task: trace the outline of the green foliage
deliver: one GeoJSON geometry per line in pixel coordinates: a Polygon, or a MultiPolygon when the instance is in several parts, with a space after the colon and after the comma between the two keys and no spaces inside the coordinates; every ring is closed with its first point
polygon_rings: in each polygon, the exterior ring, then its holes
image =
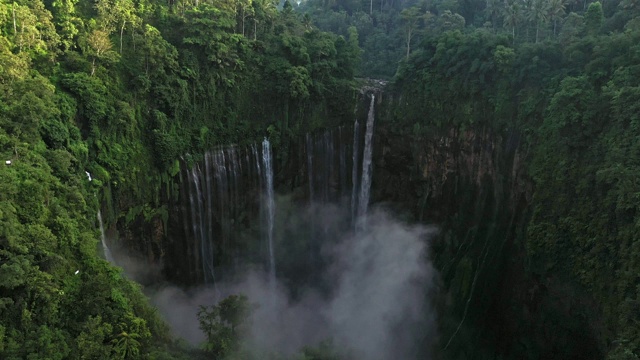
{"type": "Polygon", "coordinates": [[[586,28],[588,33],[593,35],[598,33],[602,26],[604,19],[604,15],[601,3],[597,1],[590,4],[584,16],[586,28]]]}
{"type": "Polygon", "coordinates": [[[324,341],[316,347],[306,347],[302,349],[301,353],[300,360],[340,360],[345,358],[338,354],[332,344],[328,341],[324,341]]]}
{"type": "Polygon", "coordinates": [[[101,316],[90,316],[84,324],[82,330],[75,340],[78,351],[78,357],[81,359],[86,359],[109,358],[112,351],[112,346],[107,342],[108,338],[112,333],[112,325],[103,323],[101,316]]]}
{"type": "Polygon", "coordinates": [[[246,296],[242,295],[233,295],[226,298],[216,305],[209,307],[201,306],[197,316],[200,323],[200,328],[205,334],[207,338],[203,346],[206,351],[219,358],[223,358],[231,354],[239,349],[240,341],[240,337],[243,331],[242,327],[245,323],[250,315],[251,308],[246,296]]]}
{"type": "Polygon", "coordinates": [[[109,108],[107,102],[107,91],[102,81],[96,77],[92,77],[85,73],[70,73],[65,75],[60,83],[79,99],[79,110],[78,114],[80,123],[86,126],[96,126],[102,120],[106,118],[109,108]]]}
{"type": "MultiPolygon", "coordinates": [[[[506,358],[563,358],[591,356],[615,359],[636,358],[640,352],[638,339],[637,309],[638,223],[639,188],[636,174],[640,171],[640,143],[637,138],[640,91],[637,45],[640,29],[631,26],[602,34],[623,11],[607,10],[597,1],[579,14],[567,11],[566,18],[549,34],[544,27],[551,17],[534,19],[518,18],[513,28],[516,40],[497,34],[489,27],[447,32],[424,39],[405,63],[399,67],[393,86],[397,97],[384,121],[396,131],[421,136],[445,131],[460,134],[488,131],[505,138],[516,132],[524,137],[526,144],[520,147],[533,188],[529,204],[530,216],[522,227],[522,250],[516,250],[524,263],[522,279],[531,293],[531,298],[509,310],[510,326],[517,330],[520,323],[527,324],[508,336],[521,339],[502,354],[506,358]],[[549,338],[543,334],[553,327],[563,334],[577,333],[589,337],[590,350],[580,349],[569,336],[549,338]],[[536,23],[540,24],[537,45],[534,36],[536,23]],[[522,23],[529,21],[529,35],[522,23]]],[[[441,320],[443,334],[458,331],[447,356],[465,353],[465,344],[484,337],[471,326],[476,320],[482,329],[491,328],[490,324],[473,318],[484,311],[479,305],[488,296],[485,292],[472,301],[468,313],[459,301],[453,301],[451,319],[441,320]]],[[[456,257],[442,265],[446,287],[455,299],[468,297],[476,266],[474,259],[456,252],[456,257]]],[[[488,246],[499,246],[500,237],[492,236],[488,246]]]]}
{"type": "Polygon", "coordinates": [[[561,0],[504,1],[488,0],[476,0],[458,1],[454,0],[408,1],[398,2],[384,0],[377,2],[367,0],[331,1],[308,0],[302,6],[319,28],[347,36],[348,27],[356,27],[359,34],[359,45],[364,49],[363,60],[358,72],[362,77],[391,78],[395,73],[398,63],[408,56],[420,41],[447,31],[458,30],[465,32],[483,29],[494,34],[505,34],[511,38],[511,44],[534,43],[561,38],[566,40],[585,33],[594,35],[611,28],[621,29],[625,22],[639,14],[640,9],[634,0],[617,1],[604,3],[596,2],[569,2],[561,0]]]}

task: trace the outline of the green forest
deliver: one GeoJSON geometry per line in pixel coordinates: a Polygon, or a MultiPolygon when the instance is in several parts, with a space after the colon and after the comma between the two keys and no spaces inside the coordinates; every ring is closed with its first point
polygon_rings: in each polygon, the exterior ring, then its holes
{"type": "MultiPolygon", "coordinates": [[[[544,288],[558,287],[563,306],[543,305],[528,332],[521,332],[507,349],[483,334],[481,322],[468,321],[456,340],[468,310],[462,298],[438,319],[439,336],[428,350],[433,359],[577,359],[582,339],[561,335],[553,344],[539,340],[567,328],[587,328],[593,358],[631,360],[640,358],[640,59],[640,3],[636,0],[576,1],[554,0],[309,0],[301,2],[262,0],[0,0],[0,359],[249,359],[241,349],[241,329],[252,308],[243,295],[231,296],[214,306],[202,308],[198,315],[206,339],[201,346],[191,346],[174,334],[144,293],[144,289],[103,258],[97,221],[100,210],[107,225],[122,228],[141,222],[167,222],[167,198],[177,198],[181,162],[194,163],[216,145],[254,143],[268,136],[279,162],[286,162],[293,140],[310,132],[352,124],[363,78],[389,80],[381,126],[413,142],[438,131],[485,129],[522,134],[522,156],[533,191],[514,251],[523,268],[522,279],[534,279],[544,288]],[[570,314],[575,323],[563,324],[557,311],[570,314]]],[[[329,340],[300,350],[293,359],[343,359],[329,340]]],[[[435,251],[435,266],[444,273],[440,291],[454,294],[460,280],[446,274],[444,252],[435,251]]],[[[129,247],[143,249],[154,240],[144,233],[129,247]]],[[[524,322],[516,307],[503,311],[524,322]]]]}

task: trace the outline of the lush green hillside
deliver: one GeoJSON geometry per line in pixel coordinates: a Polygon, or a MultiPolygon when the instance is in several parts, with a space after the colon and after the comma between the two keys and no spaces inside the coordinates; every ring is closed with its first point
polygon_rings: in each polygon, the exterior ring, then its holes
{"type": "Polygon", "coordinates": [[[502,1],[492,0],[380,0],[307,0],[300,5],[301,10],[311,15],[310,19],[321,29],[347,35],[350,27],[357,29],[363,54],[361,66],[358,72],[359,76],[391,79],[395,74],[399,64],[413,52],[420,50],[422,41],[452,30],[467,31],[471,29],[483,29],[487,32],[508,36],[507,44],[541,43],[549,41],[559,42],[564,46],[573,43],[588,33],[593,35],[620,32],[628,21],[638,14],[638,4],[632,0],[615,0],[603,2],[600,6],[591,6],[592,1],[548,0],[502,1]]]}
{"type": "MultiPolygon", "coordinates": [[[[492,296],[515,296],[518,290],[504,291],[498,289],[522,289],[522,299],[500,302],[505,307],[495,307],[497,300],[486,299],[487,290],[481,290],[470,311],[486,315],[467,317],[467,324],[478,329],[496,328],[489,311],[499,311],[517,325],[509,340],[496,344],[495,333],[470,332],[447,351],[450,355],[476,359],[478,347],[495,346],[504,358],[585,358],[584,349],[595,347],[589,356],[605,356],[609,359],[636,359],[640,351],[638,319],[638,207],[638,123],[640,94],[640,46],[640,20],[637,6],[630,3],[606,3],[606,18],[600,3],[594,2],[557,20],[557,30],[549,17],[542,18],[523,28],[522,23],[513,31],[498,31],[490,26],[447,31],[441,34],[425,33],[423,41],[413,49],[409,59],[399,67],[395,83],[397,104],[391,107],[391,126],[398,131],[416,139],[453,130],[457,134],[489,132],[493,138],[506,140],[515,133],[525,137],[519,149],[519,163],[525,163],[533,192],[528,206],[530,219],[522,228],[514,247],[499,245],[508,263],[521,262],[505,268],[523,272],[522,276],[484,274],[499,280],[484,283],[497,289],[492,296]],[[460,343],[470,338],[476,346],[460,343]],[[539,24],[539,35],[532,35],[539,24]]],[[[455,238],[442,243],[441,256],[455,256],[452,271],[447,258],[441,258],[447,290],[453,295],[456,321],[444,326],[444,349],[467,310],[465,303],[474,285],[470,281],[460,288],[460,271],[465,266],[475,274],[484,264],[483,257],[468,257],[458,252],[455,238]]],[[[502,150],[493,143],[485,143],[495,156],[502,150]]],[[[511,174],[492,175],[498,185],[511,174]]],[[[491,241],[505,241],[495,234],[491,241]]]]}
{"type": "Polygon", "coordinates": [[[189,153],[196,156],[216,144],[249,142],[268,134],[276,143],[282,137],[335,123],[352,113],[352,75],[359,56],[356,33],[349,39],[318,31],[286,5],[279,11],[273,2],[104,0],[94,1],[60,0],[0,1],[0,152],[3,164],[0,169],[0,359],[59,359],[156,358],[173,346],[167,330],[138,288],[99,256],[96,215],[101,203],[107,224],[126,224],[134,219],[166,218],[166,210],[160,202],[160,189],[171,189],[179,157],[189,153]],[[89,183],[84,171],[89,171],[94,179],[89,183]]]}

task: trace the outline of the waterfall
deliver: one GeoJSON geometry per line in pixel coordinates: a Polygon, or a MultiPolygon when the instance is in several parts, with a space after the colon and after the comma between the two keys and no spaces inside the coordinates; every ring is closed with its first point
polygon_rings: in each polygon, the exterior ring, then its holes
{"type": "Polygon", "coordinates": [[[264,205],[267,225],[267,238],[269,261],[269,278],[272,286],[275,284],[275,276],[276,270],[273,239],[274,235],[275,209],[273,174],[272,160],[270,144],[266,137],[262,143],[262,162],[264,170],[265,190],[264,198],[265,206],[264,205]]]}
{"type": "Polygon", "coordinates": [[[185,236],[188,240],[184,255],[189,257],[188,266],[190,279],[197,281],[215,285],[221,269],[228,269],[233,260],[238,267],[242,265],[236,261],[245,258],[265,263],[271,278],[275,279],[276,266],[274,237],[275,207],[273,158],[270,143],[267,138],[261,143],[254,144],[244,148],[233,146],[222,147],[206,152],[203,160],[189,167],[183,167],[182,209],[185,236]],[[265,251],[245,241],[258,221],[261,223],[260,231],[265,251]],[[233,249],[233,253],[223,253],[229,249],[233,249]],[[226,263],[219,263],[225,259],[230,261],[226,263]],[[236,248],[234,244],[243,244],[236,248]]]}
{"type": "Polygon", "coordinates": [[[106,237],[104,228],[103,221],[100,210],[98,210],[97,216],[99,224],[100,233],[101,235],[101,242],[103,249],[104,256],[107,261],[112,264],[115,264],[114,259],[109,248],[108,247],[106,241],[106,237]]]}
{"type": "Polygon", "coordinates": [[[191,251],[189,255],[194,257],[200,269],[195,272],[206,283],[216,284],[216,276],[215,271],[217,256],[217,249],[235,238],[237,222],[241,209],[239,198],[243,187],[240,181],[242,176],[242,161],[252,162],[250,156],[242,157],[234,145],[205,153],[203,162],[195,165],[189,169],[185,169],[187,183],[185,201],[185,214],[191,224],[190,228],[185,228],[186,235],[192,239],[191,251]]]}
{"type": "Polygon", "coordinates": [[[334,169],[334,150],[335,146],[334,145],[332,133],[327,131],[325,132],[323,137],[323,141],[325,156],[325,163],[327,167],[323,181],[326,184],[323,188],[323,200],[325,203],[329,202],[332,191],[331,191],[334,184],[333,182],[335,178],[334,169]]]}
{"type": "Polygon", "coordinates": [[[342,126],[338,128],[338,135],[339,157],[339,167],[340,189],[339,193],[341,198],[348,197],[350,194],[348,190],[347,181],[347,154],[348,142],[344,140],[343,130],[342,126]]]}
{"type": "Polygon", "coordinates": [[[351,149],[346,138],[350,138],[350,133],[345,131],[343,126],[313,134],[309,133],[305,135],[305,145],[307,177],[309,188],[309,201],[316,204],[339,203],[348,202],[347,198],[351,195],[348,186],[350,175],[347,170],[348,164],[348,160],[352,156],[348,153],[351,149]]]}
{"type": "Polygon", "coordinates": [[[314,202],[314,190],[313,171],[313,167],[314,145],[311,134],[306,134],[305,140],[307,157],[307,170],[308,174],[309,192],[309,198],[310,202],[314,202]]]}
{"type": "MultiPolygon", "coordinates": [[[[100,210],[98,210],[97,215],[99,226],[101,242],[103,250],[103,254],[106,260],[112,264],[116,264],[110,250],[107,245],[106,238],[102,216],[100,210]]],[[[92,176],[88,171],[84,171],[89,181],[92,182],[92,176]]]]}
{"type": "Polygon", "coordinates": [[[353,138],[352,165],[352,183],[351,204],[352,222],[355,223],[357,218],[358,189],[358,173],[359,149],[360,127],[357,117],[354,124],[353,134],[353,138]]]}
{"type": "Polygon", "coordinates": [[[371,93],[371,101],[367,119],[364,148],[363,152],[362,173],[357,215],[357,223],[360,223],[360,227],[364,226],[370,196],[372,161],[372,141],[375,116],[375,95],[371,93]]]}
{"type": "MultiPolygon", "coordinates": [[[[212,225],[209,218],[211,211],[211,205],[210,196],[203,196],[203,188],[201,185],[201,178],[202,176],[200,167],[197,165],[187,172],[187,176],[189,184],[189,205],[193,235],[196,245],[199,249],[198,253],[205,283],[215,283],[214,263],[214,254],[213,239],[208,235],[211,233],[210,229],[212,225]]],[[[204,188],[205,194],[210,194],[209,178],[205,177],[206,186],[204,188]]],[[[209,161],[209,157],[205,155],[205,174],[210,168],[209,161]]]]}
{"type": "MultiPolygon", "coordinates": [[[[220,147],[207,152],[200,162],[182,168],[183,186],[181,190],[182,212],[185,224],[183,228],[187,242],[178,248],[188,259],[182,264],[175,264],[178,269],[189,269],[183,273],[195,282],[214,283],[224,275],[220,270],[229,269],[233,262],[239,267],[244,265],[238,260],[245,259],[254,264],[263,263],[270,281],[275,284],[277,266],[276,257],[276,217],[274,163],[271,145],[266,137],[262,142],[244,147],[230,146],[220,147]],[[261,241],[256,243],[250,240],[256,237],[261,241]]],[[[338,127],[308,134],[301,139],[299,150],[291,164],[284,168],[284,172],[291,171],[301,177],[293,181],[292,186],[303,185],[308,180],[308,201],[312,204],[332,204],[351,210],[351,214],[341,220],[346,228],[361,222],[367,212],[372,174],[372,143],[375,106],[375,98],[372,94],[367,121],[356,120],[352,127],[338,127]]],[[[309,235],[308,246],[310,263],[316,262],[323,240],[330,236],[328,225],[324,222],[316,222],[312,215],[307,226],[309,235]]],[[[322,211],[326,206],[312,206],[309,211],[322,211]]]]}

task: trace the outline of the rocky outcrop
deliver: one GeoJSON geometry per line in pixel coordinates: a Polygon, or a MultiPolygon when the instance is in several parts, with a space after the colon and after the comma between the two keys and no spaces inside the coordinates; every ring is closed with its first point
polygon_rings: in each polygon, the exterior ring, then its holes
{"type": "Polygon", "coordinates": [[[380,93],[384,91],[388,84],[388,81],[377,79],[363,78],[358,79],[359,83],[359,90],[360,94],[375,93],[380,93]]]}

